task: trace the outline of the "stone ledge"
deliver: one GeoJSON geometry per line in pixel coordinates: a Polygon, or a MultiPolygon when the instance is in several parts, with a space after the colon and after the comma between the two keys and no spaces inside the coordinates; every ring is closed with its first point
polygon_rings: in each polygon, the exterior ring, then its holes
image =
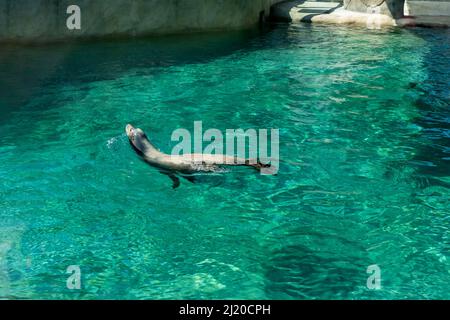
{"type": "Polygon", "coordinates": [[[364,13],[345,10],[340,3],[332,2],[317,2],[296,0],[298,1],[292,1],[284,2],[274,6],[272,11],[273,19],[283,21],[320,23],[357,25],[372,28],[395,26],[406,27],[416,26],[427,27],[450,27],[450,16],[409,16],[399,19],[395,19],[387,15],[375,13],[364,13]]]}
{"type": "Polygon", "coordinates": [[[412,16],[450,16],[450,1],[425,1],[421,0],[419,1],[411,0],[407,0],[405,7],[405,15],[412,16]]]}

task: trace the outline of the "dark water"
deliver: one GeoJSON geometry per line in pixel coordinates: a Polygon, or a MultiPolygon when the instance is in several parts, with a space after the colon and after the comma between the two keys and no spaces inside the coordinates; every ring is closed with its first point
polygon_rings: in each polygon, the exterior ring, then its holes
{"type": "Polygon", "coordinates": [[[264,32],[213,34],[111,42],[55,45],[40,47],[0,47],[0,296],[8,298],[115,298],[136,299],[210,298],[279,299],[450,298],[450,192],[449,31],[444,29],[367,30],[333,26],[277,25],[264,32]],[[202,120],[204,128],[279,128],[281,167],[278,176],[263,176],[244,170],[217,175],[197,184],[185,183],[174,192],[169,179],[139,161],[129,146],[123,130],[127,122],[146,129],[150,139],[164,151],[171,152],[170,133],[177,128],[192,129],[195,120],[202,120]],[[70,291],[66,286],[68,265],[80,266],[82,290],[70,291]],[[381,270],[381,290],[368,290],[366,267],[376,264],[381,270]]]}

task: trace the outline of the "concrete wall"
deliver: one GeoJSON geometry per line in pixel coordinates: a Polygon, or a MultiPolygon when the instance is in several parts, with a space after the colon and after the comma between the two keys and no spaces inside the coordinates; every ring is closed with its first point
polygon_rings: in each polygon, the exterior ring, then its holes
{"type": "Polygon", "coordinates": [[[405,15],[420,16],[450,16],[450,0],[414,0],[412,1],[406,0],[405,11],[405,15]]]}
{"type": "Polygon", "coordinates": [[[260,12],[264,9],[267,16],[270,12],[270,6],[282,0],[0,0],[0,41],[25,42],[44,42],[64,39],[113,36],[121,36],[151,34],[165,34],[217,29],[228,29],[245,28],[257,24],[260,18],[260,12]],[[67,30],[66,21],[69,16],[66,12],[68,5],[79,5],[81,12],[81,30],[67,30]]]}

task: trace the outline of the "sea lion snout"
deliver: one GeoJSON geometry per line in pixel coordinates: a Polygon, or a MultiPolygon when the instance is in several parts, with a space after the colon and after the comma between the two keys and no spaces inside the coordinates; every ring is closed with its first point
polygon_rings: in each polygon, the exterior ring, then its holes
{"type": "Polygon", "coordinates": [[[135,150],[138,154],[142,155],[147,151],[150,144],[150,143],[144,132],[141,129],[133,127],[132,125],[128,124],[125,129],[126,129],[126,133],[130,143],[135,150]]]}
{"type": "Polygon", "coordinates": [[[145,139],[147,138],[145,134],[140,128],[136,128],[129,124],[126,127],[126,133],[129,138],[133,140],[134,140],[137,138],[145,139]]]}
{"type": "Polygon", "coordinates": [[[127,134],[131,133],[134,129],[134,128],[131,124],[127,124],[126,126],[126,130],[127,134]]]}
{"type": "Polygon", "coordinates": [[[128,137],[130,140],[134,140],[134,139],[136,135],[136,131],[134,127],[132,125],[128,124],[127,123],[126,129],[126,133],[128,137]]]}

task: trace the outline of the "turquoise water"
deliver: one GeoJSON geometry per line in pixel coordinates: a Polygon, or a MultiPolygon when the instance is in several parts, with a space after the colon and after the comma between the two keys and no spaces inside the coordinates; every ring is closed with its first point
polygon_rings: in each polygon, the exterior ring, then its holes
{"type": "Polygon", "coordinates": [[[2,46],[0,50],[0,294],[2,298],[65,299],[361,299],[450,298],[450,162],[450,80],[450,32],[444,29],[373,30],[336,27],[280,24],[263,31],[207,34],[125,41],[24,47],[2,46]],[[202,120],[204,128],[279,128],[281,166],[278,176],[261,176],[250,170],[239,170],[208,177],[197,185],[183,181],[180,189],[172,190],[170,180],[139,160],[129,146],[123,130],[128,122],[144,129],[155,144],[168,153],[174,145],[169,138],[176,128],[192,129],[196,120],[202,120]],[[381,290],[368,290],[366,267],[375,264],[381,268],[381,290]],[[77,264],[81,270],[81,290],[68,290],[66,267],[77,264]]]}

